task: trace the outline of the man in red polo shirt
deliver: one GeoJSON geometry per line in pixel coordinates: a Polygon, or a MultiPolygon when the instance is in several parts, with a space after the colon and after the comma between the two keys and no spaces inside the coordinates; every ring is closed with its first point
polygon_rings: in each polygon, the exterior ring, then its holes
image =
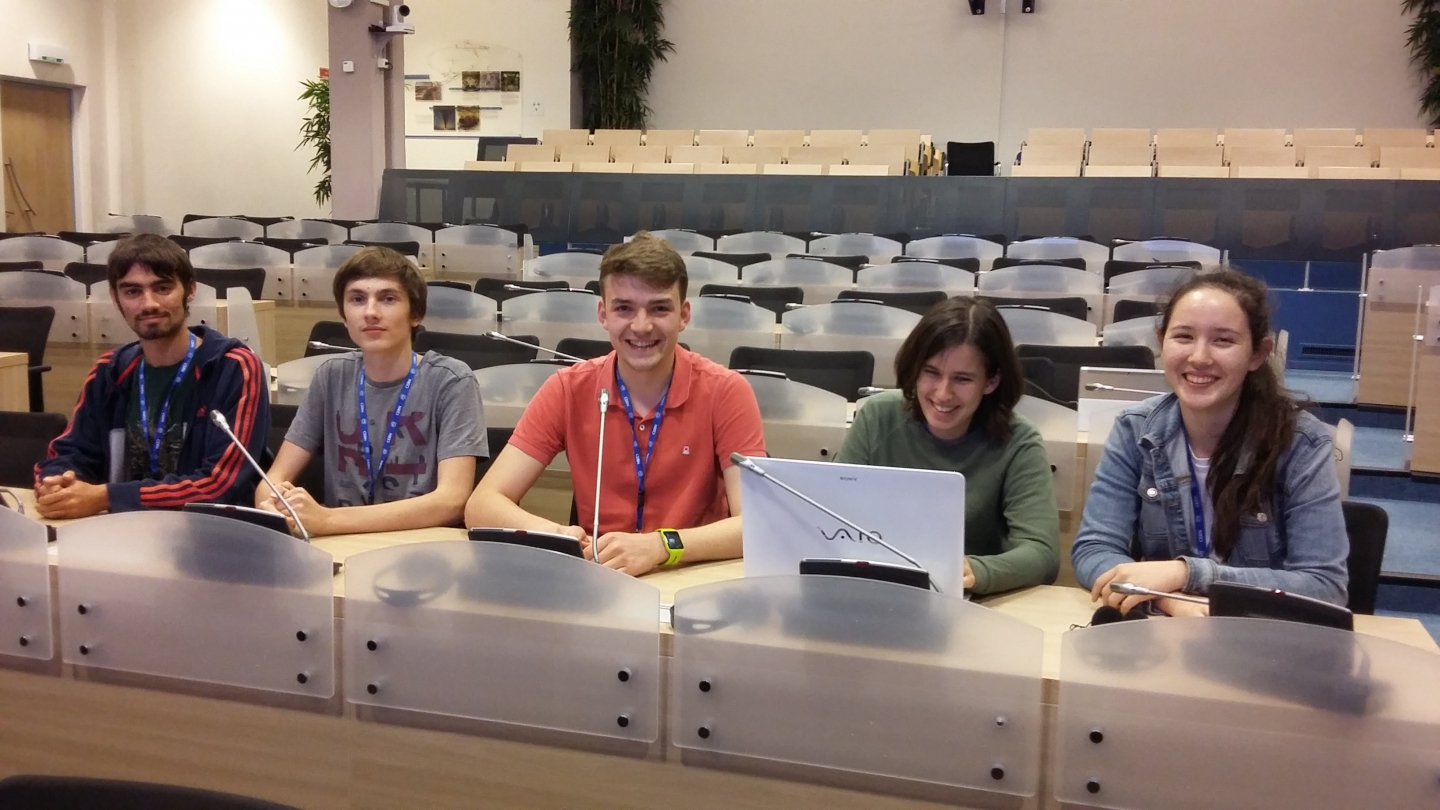
{"type": "Polygon", "coordinates": [[[601,264],[598,318],[610,336],[614,352],[557,372],[541,387],[521,418],[511,438],[469,500],[466,509],[467,527],[502,527],[564,533],[580,539],[588,557],[597,552],[601,563],[636,576],[677,562],[734,558],[741,556],[740,469],[731,465],[730,454],[765,455],[759,408],[749,384],[738,374],[676,345],[691,316],[685,297],[688,279],[683,259],[667,242],[643,232],[606,252],[601,264]],[[525,511],[518,504],[554,457],[566,451],[581,525],[565,527],[525,511]],[[585,529],[593,525],[602,388],[608,391],[598,542],[585,529]]]}

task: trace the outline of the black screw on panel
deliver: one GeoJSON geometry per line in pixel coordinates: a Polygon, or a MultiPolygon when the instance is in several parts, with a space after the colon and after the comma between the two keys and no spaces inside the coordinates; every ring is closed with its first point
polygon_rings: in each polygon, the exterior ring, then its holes
{"type": "Polygon", "coordinates": [[[16,601],[19,607],[23,607],[27,606],[27,599],[23,596],[19,596],[16,601]]]}
{"type": "Polygon", "coordinates": [[[30,642],[30,636],[21,636],[19,639],[19,645],[22,647],[27,647],[30,642]]]}
{"type": "Polygon", "coordinates": [[[703,739],[709,739],[711,732],[710,726],[701,726],[698,731],[698,735],[703,739]]]}
{"type": "Polygon", "coordinates": [[[297,674],[297,682],[303,685],[308,682],[308,673],[302,672],[297,674]]]}
{"type": "Polygon", "coordinates": [[[78,607],[78,614],[84,615],[88,613],[88,606],[84,604],[80,604],[78,607]]]}
{"type": "Polygon", "coordinates": [[[307,633],[303,630],[301,630],[296,632],[296,637],[299,642],[304,642],[308,639],[307,633]]]}
{"type": "Polygon", "coordinates": [[[628,715],[621,714],[617,719],[617,725],[622,728],[628,727],[630,720],[628,715]]]}
{"type": "Polygon", "coordinates": [[[1104,736],[1102,732],[1098,729],[1095,729],[1089,732],[1089,740],[1093,743],[1098,744],[1103,742],[1104,736]]]}
{"type": "Polygon", "coordinates": [[[86,656],[90,653],[91,647],[83,644],[79,646],[79,651],[82,656],[86,656]]]}
{"type": "Polygon", "coordinates": [[[378,683],[369,683],[366,688],[368,693],[372,695],[377,694],[380,688],[378,683]]]}
{"type": "Polygon", "coordinates": [[[990,774],[993,779],[998,781],[1003,779],[1005,775],[1005,772],[1002,766],[998,765],[991,768],[990,774]]]}
{"type": "Polygon", "coordinates": [[[622,669],[617,672],[617,677],[620,682],[628,682],[631,676],[631,673],[629,669],[622,669]]]}
{"type": "Polygon", "coordinates": [[[1092,794],[1099,794],[1101,787],[1100,782],[1096,779],[1089,779],[1086,784],[1086,790],[1092,794]]]}
{"type": "Polygon", "coordinates": [[[703,679],[698,683],[698,688],[703,692],[707,692],[711,691],[712,687],[712,682],[708,679],[703,679]]]}
{"type": "Polygon", "coordinates": [[[378,642],[373,639],[372,640],[368,640],[366,646],[369,651],[376,651],[378,648],[378,642]]]}
{"type": "Polygon", "coordinates": [[[995,726],[1002,728],[1007,725],[1007,719],[1003,716],[997,716],[995,719],[995,726]]]}

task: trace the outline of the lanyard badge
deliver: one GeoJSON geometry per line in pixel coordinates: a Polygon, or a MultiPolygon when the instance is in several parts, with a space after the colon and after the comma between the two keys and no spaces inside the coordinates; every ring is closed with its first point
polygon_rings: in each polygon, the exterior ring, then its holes
{"type": "Polygon", "coordinates": [[[152,475],[160,476],[159,461],[160,453],[173,394],[190,368],[196,351],[197,341],[195,334],[190,332],[187,352],[175,375],[166,391],[162,406],[156,420],[154,434],[150,430],[145,374],[147,367],[143,355],[140,361],[138,380],[140,417],[143,437],[147,445],[148,458],[152,475]]]}
{"type": "Polygon", "coordinates": [[[635,436],[635,428],[636,418],[628,388],[616,369],[616,385],[631,428],[632,447],[638,487],[635,529],[637,533],[643,531],[643,515],[645,502],[646,476],[664,415],[665,404],[668,398],[668,385],[656,407],[653,416],[653,423],[647,442],[645,453],[642,457],[639,441],[635,436]]]}
{"type": "Polygon", "coordinates": [[[372,458],[372,447],[369,436],[368,418],[365,389],[366,377],[362,360],[358,376],[357,389],[359,428],[361,448],[366,467],[368,503],[373,504],[377,480],[389,456],[398,428],[403,409],[415,379],[418,367],[418,355],[412,353],[412,362],[406,378],[402,386],[395,406],[390,416],[382,446],[380,460],[381,469],[377,470],[372,458]]]}

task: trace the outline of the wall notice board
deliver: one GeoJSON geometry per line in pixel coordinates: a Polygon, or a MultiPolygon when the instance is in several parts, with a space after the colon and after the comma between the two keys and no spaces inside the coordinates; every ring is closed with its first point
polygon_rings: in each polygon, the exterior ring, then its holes
{"type": "Polygon", "coordinates": [[[523,76],[521,55],[518,51],[500,46],[467,41],[440,48],[409,61],[405,82],[406,137],[455,137],[472,138],[479,135],[520,135],[522,131],[523,105],[523,76]]]}

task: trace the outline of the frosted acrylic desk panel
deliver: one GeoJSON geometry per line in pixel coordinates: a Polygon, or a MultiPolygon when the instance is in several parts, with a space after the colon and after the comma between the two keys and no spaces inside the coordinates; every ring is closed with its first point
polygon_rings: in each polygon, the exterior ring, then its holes
{"type": "Polygon", "coordinates": [[[808,246],[808,252],[815,255],[847,256],[860,255],[866,256],[871,264],[879,264],[888,262],[894,257],[902,254],[903,246],[895,240],[870,234],[839,234],[812,239],[808,246]]]}
{"type": "MultiPolygon", "coordinates": [[[[962,594],[965,511],[965,477],[957,472],[758,458],[753,462],[777,479],[888,542],[912,558],[929,573],[932,583],[943,593],[958,597],[962,594]],[[928,504],[925,510],[916,510],[913,504],[928,504]]],[[[795,575],[802,559],[849,559],[904,566],[911,563],[754,472],[742,470],[742,539],[745,576],[795,575]]]]}
{"type": "Polygon", "coordinates": [[[423,269],[431,269],[434,264],[434,232],[427,228],[400,222],[376,222],[357,225],[351,229],[349,238],[356,241],[373,242],[416,242],[418,246],[417,266],[423,269]]]}
{"type": "MultiPolygon", "coordinates": [[[[0,307],[52,307],[55,311],[47,342],[58,344],[84,344],[89,342],[89,317],[87,309],[87,290],[84,284],[66,277],[37,272],[0,272],[0,307]]],[[[17,237],[0,241],[0,245],[26,238],[17,237]]]]}
{"type": "Polygon", "coordinates": [[[83,247],[52,236],[19,236],[0,240],[0,262],[41,261],[45,270],[62,272],[67,264],[74,262],[84,262],[85,251],[83,247]]]}
{"type": "Polygon", "coordinates": [[[450,333],[479,335],[496,330],[498,304],[492,299],[472,292],[450,288],[431,286],[427,292],[427,306],[423,324],[427,330],[450,333]]]}
{"type": "Polygon", "coordinates": [[[182,233],[189,236],[216,238],[234,238],[244,240],[253,240],[265,236],[265,227],[253,222],[233,217],[209,217],[182,224],[182,233]]]}
{"type": "Polygon", "coordinates": [[[1152,317],[1141,317],[1108,324],[1101,330],[1101,346],[1144,346],[1151,349],[1157,359],[1161,353],[1161,346],[1157,331],[1158,320],[1152,317]]]}
{"type": "MultiPolygon", "coordinates": [[[[686,255],[698,251],[715,251],[715,239],[693,231],[680,229],[664,229],[651,231],[651,235],[664,240],[672,246],[676,251],[686,255]]],[[[627,243],[630,238],[626,238],[627,243]]]]}
{"type": "Polygon", "coordinates": [[[1085,300],[1088,311],[1086,321],[1098,325],[1103,312],[1103,279],[1100,274],[1059,265],[1020,265],[982,273],[977,280],[977,294],[1011,298],[1034,298],[1079,297],[1085,300]]]}
{"type": "Polygon", "coordinates": [[[343,262],[363,247],[353,245],[337,244],[310,248],[295,252],[293,261],[294,299],[301,303],[317,303],[334,305],[333,284],[336,272],[343,262]]]}
{"type": "Polygon", "coordinates": [[[266,235],[273,238],[294,239],[336,245],[342,243],[348,238],[349,232],[346,227],[333,223],[310,219],[299,219],[276,222],[266,227],[266,235]]]}
{"type": "Polygon", "coordinates": [[[50,582],[48,551],[48,533],[45,525],[7,508],[0,508],[0,654],[49,661],[53,653],[51,629],[50,582]]]}
{"type": "Polygon", "coordinates": [[[742,375],[751,386],[759,406],[768,454],[773,457],[824,461],[833,459],[843,442],[847,427],[848,404],[845,398],[826,390],[806,384],[765,374],[747,373],[742,375]]]}
{"type": "Polygon", "coordinates": [[[542,347],[554,349],[559,340],[569,337],[609,341],[609,336],[599,324],[598,311],[601,298],[588,292],[556,290],[521,295],[506,301],[500,330],[508,336],[531,335],[538,337],[542,347]]]}
{"type": "Polygon", "coordinates": [[[516,233],[490,225],[465,225],[440,229],[434,233],[435,268],[439,277],[464,279],[471,281],[483,277],[519,280],[521,276],[521,251],[516,233]]]}
{"type": "Polygon", "coordinates": [[[1157,303],[1165,299],[1175,290],[1199,272],[1191,267],[1153,267],[1142,270],[1115,275],[1108,282],[1108,295],[1105,302],[1105,315],[1103,324],[1113,323],[1115,304],[1121,300],[1131,300],[1157,303]]]}
{"type": "Polygon", "coordinates": [[[989,270],[993,265],[994,260],[1004,255],[1004,246],[991,241],[972,236],[956,235],[947,235],[909,241],[905,248],[905,255],[920,258],[945,259],[960,258],[978,258],[981,270],[989,270]]]}
{"type": "Polygon", "coordinates": [[[734,348],[744,346],[775,348],[775,319],[772,311],[751,303],[723,298],[704,297],[691,299],[691,321],[680,337],[680,341],[686,343],[691,350],[727,368],[734,348]]]}
{"type": "Polygon", "coordinates": [[[58,572],[63,660],[68,664],[324,698],[335,694],[332,556],[293,537],[236,520],[216,516],[157,511],[110,514],[85,519],[58,527],[58,572]]]}
{"type": "Polygon", "coordinates": [[[1198,243],[1181,240],[1165,239],[1153,239],[1117,245],[1113,248],[1111,258],[1118,261],[1131,261],[1153,263],[1166,263],[1186,261],[1196,261],[1204,265],[1220,265],[1223,257],[1220,249],[1198,243]]]}
{"type": "Polygon", "coordinates": [[[857,289],[885,292],[928,291],[942,291],[951,297],[973,294],[976,286],[975,274],[969,271],[943,264],[917,261],[905,261],[862,268],[857,273],[857,289]]]}
{"type": "Polygon", "coordinates": [[[782,257],[790,253],[802,253],[806,251],[806,242],[799,238],[772,231],[753,231],[721,236],[716,239],[714,251],[724,253],[769,253],[774,257],[782,257]]]}
{"type": "Polygon", "coordinates": [[[740,270],[737,266],[719,260],[685,254],[684,259],[687,272],[687,298],[693,301],[697,300],[703,287],[707,284],[717,284],[731,286],[739,284],[740,270]]]}
{"type": "Polygon", "coordinates": [[[1428,297],[1431,289],[1440,284],[1440,268],[1376,266],[1372,266],[1369,273],[1367,288],[1370,299],[1379,304],[1392,304],[1414,306],[1428,297]]]}
{"type": "Polygon", "coordinates": [[[782,317],[780,348],[791,349],[837,351],[869,351],[875,359],[873,386],[895,388],[894,358],[905,338],[920,320],[920,315],[902,309],[865,302],[837,302],[805,307],[787,312],[782,317]]]}
{"type": "Polygon", "coordinates": [[[672,738],[686,764],[700,764],[694,754],[727,754],[1021,796],[1034,796],[1038,788],[1041,741],[1041,667],[1043,632],[1037,627],[957,598],[906,586],[851,578],[791,575],[740,579],[683,589],[676,594],[671,688],[672,738]]]}
{"type": "Polygon", "coordinates": [[[532,548],[461,540],[431,542],[380,549],[349,557],[346,562],[345,691],[347,700],[359,704],[478,719],[642,742],[656,741],[660,730],[659,588],[624,574],[574,557],[532,548]]]}
{"type": "Polygon", "coordinates": [[[276,365],[277,386],[274,404],[299,406],[303,401],[314,375],[320,366],[336,357],[336,353],[310,356],[276,365]]]}
{"type": "Polygon", "coordinates": [[[265,272],[265,282],[262,292],[262,299],[282,301],[294,301],[292,257],[287,251],[259,243],[233,242],[198,246],[190,251],[191,262],[196,267],[227,269],[262,268],[265,272]]]}
{"type": "Polygon", "coordinates": [[[1103,412],[1113,412],[1127,406],[1171,391],[1163,370],[1129,369],[1082,366],[1079,373],[1078,426],[1079,431],[1093,431],[1091,415],[1103,412]],[[1127,390],[1086,389],[1089,385],[1107,386],[1111,389],[1131,389],[1127,390]]]}
{"type": "MultiPolygon", "coordinates": [[[[544,255],[527,261],[524,266],[524,278],[528,280],[553,281],[564,280],[573,288],[583,288],[587,281],[598,280],[601,256],[597,254],[574,252],[567,252],[544,255]]],[[[507,301],[507,309],[511,303],[507,301]]]]}
{"type": "Polygon", "coordinates": [[[1076,505],[1075,491],[1078,471],[1078,442],[1076,412],[1067,406],[1026,395],[1021,397],[1015,408],[1015,412],[1029,420],[1041,434],[1049,464],[1054,475],[1054,492],[1058,510],[1071,511],[1076,505]]]}
{"type": "Polygon", "coordinates": [[[1063,636],[1054,786],[1058,800],[1091,807],[1184,810],[1249,807],[1331,810],[1435,807],[1440,796],[1440,655],[1365,634],[1263,619],[1211,618],[1117,623],[1069,632],[1063,636]]]}
{"type": "Polygon", "coordinates": [[[1046,310],[1009,306],[997,308],[1008,328],[1015,344],[1062,346],[1096,346],[1098,333],[1093,323],[1046,310]]]}
{"type": "Polygon", "coordinates": [[[1105,263],[1110,257],[1110,249],[1104,245],[1071,237],[1043,237],[1011,243],[1006,250],[1006,255],[1011,258],[1024,260],[1047,261],[1079,258],[1085,261],[1086,267],[1084,271],[1100,277],[1105,263]]]}
{"type": "Polygon", "coordinates": [[[564,366],[550,362],[532,362],[526,363],[506,364],[479,369],[473,372],[479,387],[487,426],[513,428],[529,403],[543,384],[564,366]]]}
{"type": "Polygon", "coordinates": [[[804,303],[809,305],[826,304],[835,300],[842,290],[854,289],[854,273],[849,268],[816,259],[780,258],[748,265],[741,269],[740,286],[771,287],[801,287],[803,292],[804,303]]]}

